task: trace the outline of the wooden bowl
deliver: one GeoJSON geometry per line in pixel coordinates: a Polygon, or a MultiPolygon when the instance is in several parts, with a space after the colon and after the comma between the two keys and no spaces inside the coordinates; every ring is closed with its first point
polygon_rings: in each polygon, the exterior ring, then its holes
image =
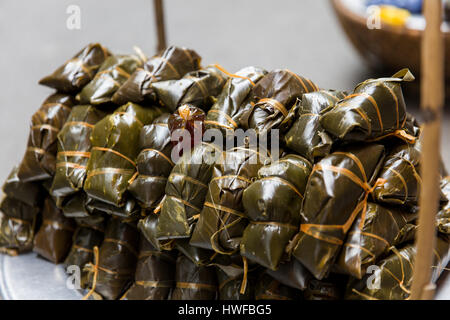
{"type": "MultiPolygon", "coordinates": [[[[339,0],[332,0],[333,7],[344,30],[353,45],[369,64],[372,67],[378,69],[383,68],[394,73],[403,68],[408,67],[416,76],[420,76],[421,46],[421,41],[422,31],[405,27],[399,27],[381,23],[381,29],[368,29],[366,17],[348,8],[347,1],[339,0]]],[[[447,80],[447,92],[450,92],[450,33],[446,32],[442,34],[445,39],[445,52],[446,68],[445,73],[447,80]]]]}

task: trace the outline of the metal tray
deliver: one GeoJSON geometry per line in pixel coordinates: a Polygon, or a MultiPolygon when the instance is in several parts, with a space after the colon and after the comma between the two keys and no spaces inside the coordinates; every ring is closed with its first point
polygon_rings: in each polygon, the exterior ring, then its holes
{"type": "MultiPolygon", "coordinates": [[[[9,300],[78,300],[82,298],[83,294],[74,289],[69,289],[66,284],[67,277],[65,273],[62,265],[55,265],[39,257],[33,253],[29,253],[15,257],[0,255],[0,299],[9,300]]],[[[450,300],[450,273],[447,269],[443,274],[438,283],[438,288],[435,300],[450,300]]]]}

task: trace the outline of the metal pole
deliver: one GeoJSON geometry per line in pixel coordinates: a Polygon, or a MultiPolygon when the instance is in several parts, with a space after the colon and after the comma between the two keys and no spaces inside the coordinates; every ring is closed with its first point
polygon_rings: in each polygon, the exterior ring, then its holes
{"type": "Polygon", "coordinates": [[[425,121],[422,133],[422,150],[421,169],[422,183],[419,203],[420,207],[418,232],[416,238],[417,255],[414,268],[411,299],[432,299],[434,295],[435,285],[431,283],[432,266],[436,236],[435,219],[439,201],[440,153],[441,119],[444,100],[444,39],[441,32],[442,14],[441,0],[424,0],[424,13],[426,20],[426,28],[423,34],[422,43],[421,78],[421,106],[425,121]]]}
{"type": "Polygon", "coordinates": [[[154,5],[155,17],[157,32],[157,51],[159,52],[167,48],[166,41],[165,27],[164,18],[164,14],[163,1],[161,0],[154,0],[154,5]]]}

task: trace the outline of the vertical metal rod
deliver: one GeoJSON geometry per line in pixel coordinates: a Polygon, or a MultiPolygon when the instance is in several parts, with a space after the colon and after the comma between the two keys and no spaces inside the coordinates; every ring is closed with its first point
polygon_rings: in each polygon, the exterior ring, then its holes
{"type": "Polygon", "coordinates": [[[159,52],[167,48],[166,41],[165,27],[164,18],[164,14],[163,1],[161,0],[154,0],[154,5],[155,17],[157,32],[157,51],[159,52]]]}
{"type": "Polygon", "coordinates": [[[421,169],[422,183],[419,203],[420,207],[418,232],[416,238],[417,253],[414,267],[411,299],[430,299],[434,297],[435,286],[431,283],[432,267],[436,237],[435,218],[438,208],[439,198],[440,144],[442,107],[444,103],[444,39],[441,32],[442,14],[441,1],[433,0],[424,0],[424,13],[426,20],[426,28],[422,37],[421,84],[421,106],[425,119],[422,134],[422,150],[421,169]]]}

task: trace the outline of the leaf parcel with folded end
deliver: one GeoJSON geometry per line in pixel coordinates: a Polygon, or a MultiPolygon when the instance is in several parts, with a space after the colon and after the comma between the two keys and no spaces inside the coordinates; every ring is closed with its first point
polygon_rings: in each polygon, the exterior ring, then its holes
{"type": "Polygon", "coordinates": [[[138,261],[137,264],[134,282],[121,299],[128,300],[167,300],[171,291],[175,284],[175,267],[176,257],[174,257],[174,252],[159,252],[143,237],[141,237],[141,243],[138,261]]]}
{"type": "MultiPolygon", "coordinates": [[[[316,278],[320,280],[327,276],[344,242],[346,235],[357,216],[362,211],[365,215],[368,197],[378,183],[374,182],[384,159],[384,146],[376,144],[354,145],[332,153],[315,164],[305,191],[302,213],[303,221],[300,227],[300,231],[291,244],[292,253],[316,278]]],[[[364,216],[361,221],[366,221],[364,216]]]]}
{"type": "MultiPolygon", "coordinates": [[[[374,269],[373,273],[365,275],[361,280],[353,279],[349,281],[346,295],[346,299],[389,300],[404,300],[410,297],[414,266],[416,255],[416,247],[412,244],[408,244],[399,249],[391,247],[392,253],[387,257],[376,264],[377,268],[374,269]]],[[[434,260],[432,270],[432,283],[436,281],[450,260],[450,244],[448,236],[439,235],[436,239],[436,244],[434,252],[434,260]]]]}
{"type": "Polygon", "coordinates": [[[273,163],[263,167],[258,172],[258,180],[251,184],[243,193],[243,205],[245,209],[245,214],[251,222],[244,231],[240,247],[241,255],[269,269],[276,270],[285,252],[286,247],[291,239],[298,231],[301,220],[300,214],[305,190],[313,165],[303,157],[291,154],[284,157],[273,163]]]}
{"type": "Polygon", "coordinates": [[[376,263],[381,255],[387,252],[391,246],[401,244],[403,237],[416,228],[412,222],[417,218],[417,214],[412,214],[408,212],[393,208],[387,208],[374,203],[368,203],[365,214],[360,214],[349,231],[341,252],[336,262],[338,271],[344,273],[348,274],[356,278],[360,279],[365,275],[367,267],[376,263]],[[361,221],[364,216],[364,222],[361,221]]]}
{"type": "Polygon", "coordinates": [[[34,239],[34,246],[33,251],[48,260],[56,264],[64,261],[72,245],[72,237],[76,227],[75,222],[71,219],[65,217],[60,209],[57,208],[55,202],[51,197],[47,197],[44,202],[44,206],[42,212],[42,224],[34,239]]]}
{"type": "Polygon", "coordinates": [[[94,247],[94,261],[84,267],[88,274],[90,292],[84,297],[86,299],[92,295],[96,299],[103,299],[114,300],[119,298],[124,292],[133,280],[138,256],[139,238],[139,233],[135,225],[130,223],[120,221],[118,218],[111,218],[108,223],[106,229],[104,239],[100,247],[94,247]]]}
{"type": "Polygon", "coordinates": [[[88,82],[92,80],[98,70],[105,60],[110,54],[107,49],[98,43],[91,43],[85,47],[72,58],[66,62],[51,74],[41,79],[38,83],[53,88],[60,92],[72,93],[73,94],[81,90],[88,82]]]}
{"type": "Polygon", "coordinates": [[[243,279],[242,275],[231,276],[226,273],[219,268],[217,268],[218,287],[219,293],[219,300],[249,300],[254,299],[255,281],[253,274],[249,275],[248,283],[245,287],[244,293],[240,293],[242,286],[243,279]]]}
{"type": "Polygon", "coordinates": [[[43,103],[38,111],[32,116],[27,148],[24,156],[19,168],[18,175],[19,179],[25,182],[32,181],[40,181],[53,178],[55,173],[57,146],[57,136],[67,119],[75,102],[72,96],[57,93],[48,97],[43,103]]]}
{"type": "Polygon", "coordinates": [[[55,175],[50,192],[54,197],[66,197],[79,191],[82,190],[86,174],[86,166],[90,157],[91,145],[90,137],[95,124],[105,116],[104,112],[100,111],[89,105],[81,105],[73,107],[66,122],[58,135],[58,149],[55,175]]]}
{"type": "Polygon", "coordinates": [[[159,102],[171,111],[174,111],[183,104],[191,104],[204,110],[204,111],[208,111],[211,106],[214,102],[214,98],[219,95],[228,77],[225,73],[213,66],[208,66],[206,68],[190,72],[185,75],[181,79],[156,82],[151,85],[156,95],[159,102]]]}
{"type": "Polygon", "coordinates": [[[300,100],[297,100],[298,108],[295,108],[298,114],[295,116],[295,120],[291,127],[284,137],[286,146],[311,161],[318,158],[321,158],[329,154],[332,146],[333,140],[324,130],[320,123],[320,118],[327,112],[332,109],[337,102],[345,97],[344,93],[339,91],[328,91],[322,90],[320,91],[304,94],[300,100]]]}
{"type": "Polygon", "coordinates": [[[272,71],[266,75],[255,85],[250,94],[249,100],[246,103],[245,110],[240,119],[241,125],[246,129],[250,128],[255,129],[258,133],[262,133],[271,129],[277,129],[295,103],[297,98],[301,98],[303,94],[319,90],[317,86],[309,80],[296,74],[289,70],[276,70],[272,71]]]}
{"type": "Polygon", "coordinates": [[[139,143],[140,152],[136,160],[137,170],[138,174],[135,180],[129,185],[128,189],[133,196],[138,200],[142,207],[147,208],[154,208],[164,195],[167,179],[174,165],[171,159],[171,153],[172,149],[171,136],[168,127],[169,114],[165,113],[154,120],[152,124],[145,126],[141,129],[139,143]]]}
{"type": "Polygon", "coordinates": [[[175,287],[171,295],[171,300],[215,300],[217,296],[217,279],[215,267],[198,266],[195,264],[188,258],[183,255],[179,255],[176,264],[176,273],[175,278],[176,282],[175,287]]]}
{"type": "Polygon", "coordinates": [[[4,183],[2,188],[4,193],[9,197],[20,201],[27,204],[32,207],[39,207],[42,201],[41,201],[43,194],[43,189],[38,182],[25,182],[21,180],[18,176],[18,168],[19,167],[15,166],[4,183]]]}
{"type": "Polygon", "coordinates": [[[243,231],[248,223],[244,211],[242,201],[242,197],[245,189],[252,183],[252,179],[256,177],[259,169],[270,159],[268,156],[258,152],[257,148],[237,147],[224,152],[215,164],[211,181],[208,186],[208,191],[204,205],[190,241],[190,244],[197,247],[213,250],[221,254],[232,254],[238,251],[243,231]]]}
{"type": "Polygon", "coordinates": [[[195,147],[191,152],[185,152],[174,167],[168,179],[165,192],[166,194],[161,206],[161,211],[159,215],[156,231],[157,233],[156,237],[161,240],[180,238],[189,238],[191,234],[193,224],[198,218],[205,200],[208,189],[208,185],[212,176],[214,164],[222,151],[212,144],[203,142],[195,147]]]}
{"type": "Polygon", "coordinates": [[[156,82],[170,80],[177,80],[183,77],[186,73],[198,70],[200,67],[201,58],[195,51],[183,47],[169,46],[161,56],[155,56],[151,58],[144,63],[143,68],[137,68],[132,74],[114,94],[112,98],[113,102],[120,105],[130,102],[140,103],[146,101],[155,101],[156,97],[153,89],[152,84],[156,82]]]}
{"type": "Polygon", "coordinates": [[[414,77],[408,69],[403,69],[389,78],[369,79],[357,85],[352,94],[351,94],[336,104],[334,108],[323,116],[320,121],[325,130],[341,140],[360,141],[375,140],[390,136],[397,136],[407,141],[414,141],[413,137],[409,136],[405,131],[405,125],[407,120],[405,103],[401,87],[402,82],[414,81],[414,77]]]}
{"type": "Polygon", "coordinates": [[[80,288],[86,288],[88,284],[88,272],[83,269],[85,265],[93,261],[94,255],[93,249],[95,246],[99,247],[103,241],[104,233],[103,231],[85,226],[78,226],[73,236],[72,246],[64,262],[65,269],[69,274],[73,273],[73,266],[78,267],[80,271],[80,288]]]}
{"type": "Polygon", "coordinates": [[[144,108],[131,102],[119,108],[112,114],[105,117],[95,125],[91,135],[92,148],[86,171],[87,174],[84,186],[84,191],[91,197],[109,204],[119,207],[124,205],[126,200],[124,196],[130,181],[136,173],[136,165],[135,160],[139,152],[139,137],[143,126],[152,122],[163,112],[159,108],[153,107],[144,108]]]}
{"type": "Polygon", "coordinates": [[[244,103],[248,98],[252,90],[256,83],[263,78],[267,71],[263,69],[255,67],[245,67],[237,72],[228,79],[220,94],[217,98],[217,100],[208,112],[205,123],[207,129],[219,129],[225,134],[232,132],[239,127],[239,120],[244,110],[244,103]]]}
{"type": "Polygon", "coordinates": [[[31,251],[33,244],[33,239],[35,234],[37,217],[41,210],[40,207],[30,205],[8,196],[2,200],[0,207],[0,250],[12,255],[16,255],[22,252],[31,251]]]}
{"type": "Polygon", "coordinates": [[[110,103],[114,94],[138,67],[142,66],[142,60],[134,55],[111,55],[102,64],[100,68],[93,78],[81,91],[76,97],[80,104],[100,105],[110,103]]]}

